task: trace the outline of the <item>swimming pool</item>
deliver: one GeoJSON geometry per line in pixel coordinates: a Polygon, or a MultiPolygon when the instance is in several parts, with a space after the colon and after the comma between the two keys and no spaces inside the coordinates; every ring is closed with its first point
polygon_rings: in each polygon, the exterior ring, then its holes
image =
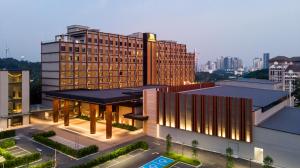
{"type": "Polygon", "coordinates": [[[163,156],[160,156],[155,159],[147,163],[140,167],[141,168],[162,168],[174,162],[174,160],[163,156]]]}

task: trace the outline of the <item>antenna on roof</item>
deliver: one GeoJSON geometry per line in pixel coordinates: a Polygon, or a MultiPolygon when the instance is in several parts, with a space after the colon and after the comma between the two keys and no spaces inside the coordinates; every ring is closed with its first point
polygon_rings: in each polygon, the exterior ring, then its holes
{"type": "Polygon", "coordinates": [[[5,58],[8,58],[9,50],[9,48],[7,46],[7,41],[5,44],[5,58]]]}

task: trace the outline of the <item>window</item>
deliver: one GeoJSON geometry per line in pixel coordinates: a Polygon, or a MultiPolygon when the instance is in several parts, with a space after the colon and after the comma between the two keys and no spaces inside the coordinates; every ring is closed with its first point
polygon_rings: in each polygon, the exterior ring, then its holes
{"type": "Polygon", "coordinates": [[[122,46],[122,42],[120,42],[120,46],[122,46]]]}
{"type": "Polygon", "coordinates": [[[94,60],[97,61],[98,61],[98,57],[94,57],[94,60]]]}
{"type": "Polygon", "coordinates": [[[127,46],[127,43],[125,41],[124,46],[127,46]]]}
{"type": "Polygon", "coordinates": [[[128,46],[131,47],[131,43],[128,43],[128,46]]]}
{"type": "Polygon", "coordinates": [[[110,41],[110,45],[113,45],[113,41],[110,41]]]}
{"type": "Polygon", "coordinates": [[[89,53],[91,53],[91,48],[88,48],[87,51],[89,53]]]}
{"type": "Polygon", "coordinates": [[[98,43],[98,39],[94,39],[94,43],[98,43]]]}
{"type": "Polygon", "coordinates": [[[122,71],[120,71],[119,74],[121,77],[123,75],[122,71]]]}
{"type": "Polygon", "coordinates": [[[75,52],[79,52],[79,47],[75,47],[75,52]]]}
{"type": "Polygon", "coordinates": [[[98,49],[96,49],[98,48],[94,49],[95,54],[99,53],[98,52],[98,49]]]}
{"type": "Polygon", "coordinates": [[[115,45],[118,46],[118,42],[116,40],[115,45]]]}
{"type": "Polygon", "coordinates": [[[105,40],[105,44],[108,44],[108,40],[105,40]]]}
{"type": "Polygon", "coordinates": [[[92,41],[92,39],[90,38],[88,38],[88,42],[91,43],[92,41]]]}
{"type": "Polygon", "coordinates": [[[73,50],[73,48],[71,47],[69,47],[69,52],[72,52],[73,50]]]}
{"type": "Polygon", "coordinates": [[[103,42],[103,41],[104,40],[100,39],[100,44],[104,43],[103,42]]]}
{"type": "Polygon", "coordinates": [[[82,48],[82,52],[86,52],[86,49],[84,48],[82,48]]]}
{"type": "Polygon", "coordinates": [[[61,48],[61,51],[65,51],[66,49],[66,47],[65,46],[61,46],[60,50],[61,48]]]}

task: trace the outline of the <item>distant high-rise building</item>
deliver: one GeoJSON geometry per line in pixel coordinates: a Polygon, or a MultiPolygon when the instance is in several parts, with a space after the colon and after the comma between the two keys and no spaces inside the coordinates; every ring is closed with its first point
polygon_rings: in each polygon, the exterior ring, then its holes
{"type": "Polygon", "coordinates": [[[253,68],[252,69],[253,71],[260,70],[263,68],[263,63],[262,58],[254,58],[253,61],[253,68]]]}
{"type": "Polygon", "coordinates": [[[263,69],[268,69],[269,67],[269,62],[270,54],[268,53],[264,53],[263,56],[263,69]]]}

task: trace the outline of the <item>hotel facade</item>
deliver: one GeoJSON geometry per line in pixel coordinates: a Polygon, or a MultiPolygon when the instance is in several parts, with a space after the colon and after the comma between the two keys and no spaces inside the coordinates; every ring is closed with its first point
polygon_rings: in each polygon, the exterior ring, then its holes
{"type": "Polygon", "coordinates": [[[185,44],[180,44],[175,41],[171,41],[157,40],[156,34],[150,33],[135,33],[126,36],[122,35],[102,32],[97,29],[91,29],[87,26],[73,25],[67,27],[67,34],[57,35],[54,41],[46,42],[41,43],[42,78],[43,104],[49,104],[51,100],[45,96],[44,92],[54,90],[81,89],[102,89],[117,88],[136,87],[146,85],[180,85],[193,82],[195,77],[195,53],[189,53],[185,44]]]}

